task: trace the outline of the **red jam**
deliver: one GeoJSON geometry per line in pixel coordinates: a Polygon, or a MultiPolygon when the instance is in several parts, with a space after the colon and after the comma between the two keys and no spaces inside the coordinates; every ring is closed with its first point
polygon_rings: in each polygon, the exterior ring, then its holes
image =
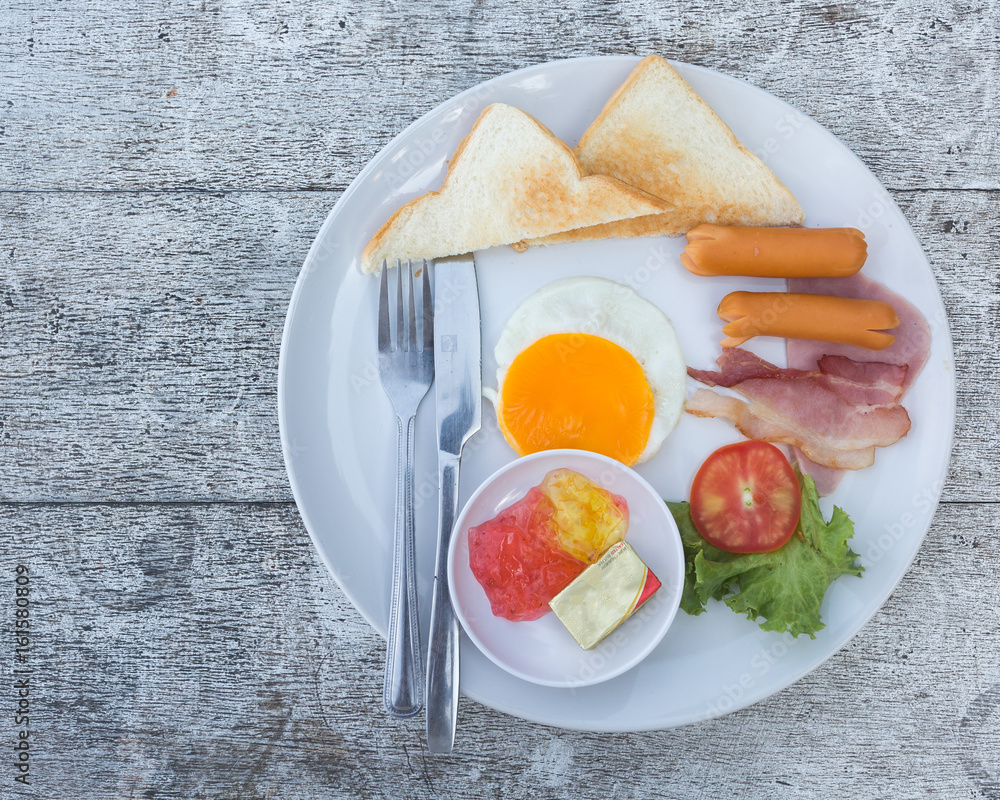
{"type": "Polygon", "coordinates": [[[549,611],[549,602],[591,563],[596,562],[605,551],[623,538],[628,524],[628,510],[624,499],[609,492],[578,473],[567,470],[556,470],[547,475],[540,486],[531,488],[526,496],[487,522],[469,529],[470,568],[487,594],[494,615],[513,621],[534,621],[549,611]]]}

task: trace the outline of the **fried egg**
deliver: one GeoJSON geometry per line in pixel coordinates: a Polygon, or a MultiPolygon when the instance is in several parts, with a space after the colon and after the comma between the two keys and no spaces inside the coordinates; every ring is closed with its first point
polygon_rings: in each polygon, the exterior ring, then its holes
{"type": "Polygon", "coordinates": [[[552,282],[532,295],[517,308],[506,325],[495,348],[498,389],[488,394],[496,409],[501,433],[519,455],[557,448],[583,449],[607,455],[629,465],[646,460],[656,453],[679,419],[683,409],[686,385],[686,367],[673,326],[664,313],[627,286],[597,277],[576,277],[552,282]]]}

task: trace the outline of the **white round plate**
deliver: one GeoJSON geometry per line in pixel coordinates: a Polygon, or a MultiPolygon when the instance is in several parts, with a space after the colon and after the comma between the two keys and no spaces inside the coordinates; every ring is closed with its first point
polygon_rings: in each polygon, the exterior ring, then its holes
{"type": "MultiPolygon", "coordinates": [[[[503,671],[465,640],[462,649],[461,687],[466,696],[508,713],[538,722],[577,729],[617,731],[666,728],[718,716],[766,697],[810,672],[846,644],[885,601],[911,562],[931,521],[946,472],[954,427],[955,391],[952,348],[943,304],[925,255],[899,209],[870,171],[826,130],[768,92],[707,69],[677,63],[678,70],[729,125],[746,146],[759,154],[803,204],[809,226],[856,226],[866,233],[870,255],[864,271],[913,302],[928,319],[933,333],[929,361],[904,401],[914,425],[907,438],[879,452],[875,466],[847,477],[823,507],[842,506],[857,524],[852,544],[866,568],[863,578],[842,577],[830,587],[821,610],[826,627],[813,639],[768,633],[716,602],[698,618],[680,613],[661,643],[641,664],[612,680],[585,688],[561,689],[531,684],[503,671]]],[[[366,241],[400,204],[441,184],[449,157],[485,105],[505,101],[532,114],[572,146],[638,60],[632,57],[593,57],[542,64],[497,78],[456,96],[409,126],[370,162],[341,197],[318,234],[294,289],[282,341],[278,403],[284,457],[298,508],[319,553],[350,600],[382,635],[387,629],[396,450],[395,421],[378,379],[375,359],[377,280],[359,273],[356,264],[366,241]]],[[[695,277],[678,264],[684,239],[651,238],[575,243],[517,253],[505,246],[476,253],[481,302],[485,385],[495,385],[494,345],[508,316],[521,301],[549,281],[574,275],[595,275],[627,283],[671,316],[688,364],[709,369],[719,353],[720,323],[714,311],[723,295],[738,288],[784,288],[779,280],[695,277]]],[[[668,500],[686,499],[695,471],[711,451],[741,437],[727,422],[685,416],[659,453],[637,470],[668,500]]],[[[416,424],[416,513],[418,592],[425,632],[428,626],[436,531],[437,472],[433,390],[422,406],[416,424]]],[[[485,405],[483,430],[470,441],[462,464],[461,503],[492,473],[515,456],[499,434],[491,406],[485,405]]],[[[783,341],[758,339],[751,348],[773,363],[784,364],[783,341]]]]}
{"type": "Polygon", "coordinates": [[[454,609],[467,635],[491,661],[515,676],[541,685],[569,688],[587,686],[609,680],[634,667],[653,650],[666,633],[679,608],[685,570],[683,549],[676,523],[656,490],[634,471],[607,456],[576,450],[553,450],[532,454],[503,466],[478,488],[456,519],[448,560],[448,577],[454,609]],[[492,519],[542,482],[547,472],[564,468],[574,470],[625,499],[630,514],[626,540],[661,582],[661,587],[636,613],[593,650],[584,651],[552,612],[534,621],[513,622],[493,615],[488,597],[470,569],[468,529],[492,519]]]}

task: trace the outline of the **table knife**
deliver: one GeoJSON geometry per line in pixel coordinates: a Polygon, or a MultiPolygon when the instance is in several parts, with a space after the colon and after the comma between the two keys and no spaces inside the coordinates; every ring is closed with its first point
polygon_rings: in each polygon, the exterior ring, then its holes
{"type": "Polygon", "coordinates": [[[482,355],[479,299],[474,258],[472,253],[436,260],[434,273],[435,381],[439,475],[439,523],[432,602],[426,685],[427,740],[430,753],[448,754],[453,748],[458,705],[459,679],[459,629],[452,607],[447,578],[447,561],[453,525],[458,511],[459,466],[464,445],[481,426],[482,402],[482,355]]]}

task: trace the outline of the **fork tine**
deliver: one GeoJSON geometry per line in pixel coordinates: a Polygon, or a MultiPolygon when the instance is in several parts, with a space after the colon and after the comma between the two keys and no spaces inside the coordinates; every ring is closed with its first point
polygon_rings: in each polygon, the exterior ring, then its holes
{"type": "Polygon", "coordinates": [[[417,337],[417,326],[414,297],[414,281],[412,260],[408,260],[407,264],[408,270],[408,324],[409,328],[408,333],[407,349],[411,351],[416,351],[417,337]]]}
{"type": "Polygon", "coordinates": [[[429,267],[427,260],[424,258],[422,267],[423,323],[423,349],[428,350],[432,349],[434,340],[433,325],[433,302],[431,297],[430,282],[428,273],[429,267]]]}
{"type": "Polygon", "coordinates": [[[397,258],[396,291],[397,302],[396,305],[396,316],[397,324],[395,341],[397,350],[402,350],[404,342],[404,313],[402,289],[402,268],[400,260],[397,258]]]}
{"type": "Polygon", "coordinates": [[[381,272],[380,289],[378,309],[378,350],[381,352],[390,350],[390,326],[388,288],[387,272],[388,268],[384,259],[381,272]]]}

